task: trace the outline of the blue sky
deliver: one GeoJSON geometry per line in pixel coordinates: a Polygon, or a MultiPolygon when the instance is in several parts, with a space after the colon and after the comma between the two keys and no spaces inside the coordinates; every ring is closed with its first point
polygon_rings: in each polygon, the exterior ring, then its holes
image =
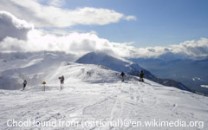
{"type": "Polygon", "coordinates": [[[136,16],[137,20],[135,21],[121,21],[117,23],[110,24],[102,26],[94,25],[77,25],[69,28],[69,30],[90,31],[96,31],[100,37],[108,39],[112,41],[121,42],[133,41],[135,46],[140,46],[144,47],[149,46],[162,46],[170,44],[176,44],[188,40],[198,39],[202,37],[208,37],[208,7],[207,9],[208,1],[206,0],[112,0],[75,0],[66,1],[62,8],[70,8],[70,9],[86,7],[105,8],[114,10],[122,13],[126,15],[132,15],[136,16]]]}

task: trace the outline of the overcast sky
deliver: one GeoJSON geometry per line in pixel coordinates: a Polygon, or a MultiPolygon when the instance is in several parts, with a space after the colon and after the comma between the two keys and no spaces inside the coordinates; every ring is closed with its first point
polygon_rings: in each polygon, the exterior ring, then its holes
{"type": "Polygon", "coordinates": [[[131,57],[134,56],[156,56],[167,52],[176,53],[185,53],[192,56],[201,56],[206,57],[208,54],[208,7],[207,9],[208,1],[206,0],[0,0],[0,50],[40,50],[44,48],[46,50],[81,51],[110,50],[123,56],[131,57]]]}

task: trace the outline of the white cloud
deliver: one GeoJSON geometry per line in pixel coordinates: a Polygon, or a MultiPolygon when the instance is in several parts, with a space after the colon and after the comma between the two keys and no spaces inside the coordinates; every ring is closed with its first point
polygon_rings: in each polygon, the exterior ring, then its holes
{"type": "Polygon", "coordinates": [[[12,37],[20,39],[26,39],[27,35],[27,32],[33,28],[33,26],[25,21],[17,18],[11,14],[7,12],[3,11],[0,11],[0,41],[1,41],[5,38],[9,36],[10,37],[12,37]]]}
{"type": "Polygon", "coordinates": [[[132,47],[129,49],[128,49],[131,53],[132,51],[132,55],[129,55],[129,57],[149,58],[155,58],[159,57],[168,58],[180,58],[178,59],[182,58],[199,59],[208,58],[208,38],[202,38],[198,40],[185,41],[179,44],[171,45],[166,47],[162,47],[158,46],[156,47],[138,48],[132,47]]]}
{"type": "Polygon", "coordinates": [[[67,34],[68,35],[59,36],[52,34],[46,34],[38,30],[32,29],[28,34],[28,40],[20,40],[13,38],[7,37],[1,42],[0,47],[0,51],[41,51],[45,50],[52,51],[63,51],[67,53],[71,53],[75,54],[80,55],[93,51],[98,51],[107,53],[113,55],[122,57],[133,58],[154,58],[162,56],[168,58],[179,58],[183,57],[196,59],[197,58],[208,58],[208,39],[204,38],[200,39],[196,41],[187,41],[177,45],[172,45],[168,47],[155,47],[141,48],[137,48],[132,45],[128,43],[120,43],[112,42],[106,39],[98,37],[97,34],[91,32],[87,33],[79,33],[75,32],[67,34]]]}
{"type": "Polygon", "coordinates": [[[202,38],[198,40],[194,40],[182,42],[182,43],[165,47],[156,47],[138,48],[134,47],[131,43],[120,43],[112,42],[106,39],[99,37],[95,32],[91,32],[83,33],[73,32],[63,35],[57,35],[46,32],[33,28],[32,25],[23,20],[17,18],[9,13],[5,12],[0,12],[0,29],[0,39],[1,37],[0,46],[0,51],[41,51],[45,50],[52,51],[62,51],[76,54],[80,55],[89,52],[94,51],[98,51],[110,53],[110,54],[119,56],[124,57],[134,58],[138,57],[145,58],[150,58],[161,57],[161,56],[170,58],[171,57],[201,58],[208,58],[208,38],[202,38]]]}
{"type": "Polygon", "coordinates": [[[0,39],[1,37],[0,46],[0,51],[39,51],[43,50],[56,51],[62,51],[74,53],[85,53],[91,51],[96,51],[111,50],[111,46],[112,46],[108,40],[100,38],[94,32],[84,33],[78,33],[76,32],[70,33],[66,35],[58,36],[54,34],[49,34],[39,30],[33,28],[32,25],[23,20],[21,20],[9,13],[1,10],[0,15],[0,39]]]}
{"type": "Polygon", "coordinates": [[[41,51],[45,50],[52,51],[63,51],[68,53],[72,53],[76,54],[81,55],[88,52],[95,51],[105,51],[112,52],[112,46],[108,40],[100,38],[95,34],[93,33],[78,33],[74,32],[64,36],[58,36],[50,34],[45,34],[39,31],[34,29],[28,33],[28,39],[26,40],[19,40],[14,38],[8,37],[3,40],[0,45],[0,50],[3,51],[41,51]]]}
{"type": "Polygon", "coordinates": [[[138,19],[134,16],[127,16],[124,18],[128,21],[136,21],[138,19]]]}
{"type": "Polygon", "coordinates": [[[60,27],[64,27],[71,26],[79,24],[86,25],[104,25],[118,22],[121,20],[135,20],[135,16],[125,16],[124,14],[117,12],[113,10],[100,8],[86,7],[74,9],[75,10],[64,9],[57,7],[60,1],[56,0],[52,0],[50,4],[48,5],[43,5],[38,2],[38,0],[21,0],[21,2],[16,0],[3,0],[1,3],[0,8],[3,10],[9,11],[10,12],[21,18],[23,18],[33,23],[37,26],[42,27],[51,26],[60,27]]]}
{"type": "MultiPolygon", "coordinates": [[[[23,20],[21,20],[8,13],[2,13],[7,16],[7,17],[2,17],[3,21],[7,20],[7,21],[6,23],[13,27],[19,27],[24,29],[25,27],[28,31],[16,31],[16,28],[12,28],[4,27],[9,30],[8,32],[3,38],[2,36],[2,41],[0,41],[0,51],[4,52],[13,51],[41,51],[45,50],[52,51],[62,51],[81,55],[82,54],[93,51],[101,51],[111,53],[113,54],[116,53],[119,55],[126,56],[116,47],[120,45],[123,50],[126,48],[124,47],[118,43],[113,43],[106,39],[98,37],[96,33],[95,32],[81,33],[75,32],[69,33],[65,35],[60,35],[50,34],[47,32],[42,31],[34,28],[31,28],[30,24],[23,20]],[[17,36],[22,36],[27,37],[24,39],[20,38],[17,36]],[[10,32],[16,32],[13,36],[10,32]],[[11,18],[8,21],[8,17],[11,18]]],[[[0,34],[4,34],[3,30],[0,30],[0,34]]],[[[6,25],[1,25],[4,26],[6,25]]]]}
{"type": "Polygon", "coordinates": [[[208,39],[206,38],[202,38],[198,40],[196,40],[186,41],[178,45],[172,45],[171,48],[173,53],[177,54],[181,54],[185,55],[189,57],[198,58],[204,58],[202,57],[207,58],[208,56],[208,39]]]}
{"type": "Polygon", "coordinates": [[[63,4],[64,6],[65,0],[48,0],[48,5],[49,5],[57,7],[61,7],[63,4]]]}

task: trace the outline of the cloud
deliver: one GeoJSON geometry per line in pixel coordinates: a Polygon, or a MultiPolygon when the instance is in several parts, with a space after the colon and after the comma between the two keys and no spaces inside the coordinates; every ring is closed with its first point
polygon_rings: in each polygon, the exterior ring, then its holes
{"type": "Polygon", "coordinates": [[[173,53],[178,54],[187,55],[185,56],[196,58],[208,58],[208,38],[202,38],[198,40],[192,40],[183,42],[178,45],[173,45],[169,48],[171,48],[173,53]]]}
{"type": "Polygon", "coordinates": [[[55,0],[49,1],[49,4],[44,5],[39,3],[38,0],[21,0],[21,2],[16,0],[2,0],[2,4],[0,6],[1,9],[8,11],[15,14],[15,16],[17,16],[33,23],[37,26],[40,27],[65,27],[77,25],[105,25],[113,23],[116,23],[122,20],[128,20],[126,21],[134,20],[137,18],[134,16],[127,16],[114,10],[107,9],[101,8],[86,7],[73,9],[65,9],[58,7],[61,2],[63,1],[55,0]]]}
{"type": "Polygon", "coordinates": [[[182,43],[177,45],[173,45],[166,47],[157,47],[137,48],[129,43],[121,43],[113,42],[103,38],[100,38],[97,34],[93,32],[83,33],[73,32],[66,35],[59,36],[52,34],[47,34],[39,30],[33,29],[28,32],[28,36],[27,40],[20,40],[15,38],[7,37],[1,42],[0,47],[0,51],[45,51],[43,50],[52,51],[63,51],[67,53],[72,53],[78,55],[82,55],[89,52],[93,51],[97,51],[107,53],[111,55],[128,58],[155,58],[162,57],[167,59],[182,58],[187,58],[196,59],[200,58],[202,59],[208,57],[208,38],[202,38],[198,40],[192,41],[186,41],[182,43]]]}
{"type": "Polygon", "coordinates": [[[124,18],[128,21],[136,21],[138,19],[134,16],[127,16],[124,18]]]}
{"type": "Polygon", "coordinates": [[[35,30],[31,30],[28,34],[28,39],[26,40],[21,40],[14,38],[8,37],[3,40],[0,45],[0,51],[10,52],[13,51],[13,52],[20,51],[24,52],[39,51],[63,51],[67,53],[72,53],[78,55],[82,55],[89,52],[94,51],[108,52],[114,54],[113,49],[113,47],[109,41],[105,39],[101,38],[100,38],[95,34],[90,32],[88,33],[80,33],[74,32],[67,35],[62,36],[58,36],[53,34],[44,34],[44,33],[34,29],[35,30]]]}
{"type": "Polygon", "coordinates": [[[47,4],[52,6],[59,7],[60,7],[65,4],[65,0],[48,0],[47,4]]]}
{"type": "Polygon", "coordinates": [[[0,40],[1,42],[4,38],[9,37],[13,37],[19,39],[26,39],[27,37],[27,32],[33,28],[33,26],[25,21],[17,18],[11,14],[7,12],[3,11],[0,11],[0,40]]]}
{"type": "Polygon", "coordinates": [[[185,41],[181,43],[164,47],[157,46],[157,47],[138,48],[132,47],[128,49],[132,54],[128,56],[130,57],[147,58],[157,58],[159,57],[169,59],[173,58],[172,59],[176,58],[179,59],[183,58],[196,59],[201,59],[208,58],[208,38],[202,38],[198,40],[191,40],[185,41]]]}
{"type": "Polygon", "coordinates": [[[198,40],[193,40],[185,41],[179,44],[172,45],[164,47],[159,47],[161,46],[154,47],[138,48],[134,47],[132,43],[119,43],[110,41],[107,39],[102,38],[97,35],[96,32],[87,32],[85,33],[73,32],[63,35],[58,35],[43,31],[42,30],[33,28],[32,25],[23,20],[19,19],[7,12],[2,12],[1,10],[0,17],[0,39],[1,37],[0,46],[0,51],[41,51],[45,50],[52,51],[63,51],[67,53],[71,53],[75,54],[80,55],[93,51],[97,51],[106,52],[109,54],[122,57],[133,58],[156,58],[160,57],[171,58],[190,58],[195,59],[202,58],[208,58],[208,38],[202,38],[198,40]]]}
{"type": "Polygon", "coordinates": [[[70,33],[66,35],[60,35],[50,34],[47,32],[42,31],[38,29],[35,29],[32,25],[27,22],[16,17],[9,13],[4,11],[0,11],[0,39],[1,37],[0,44],[0,51],[41,51],[45,50],[52,51],[63,51],[72,53],[81,54],[92,51],[109,51],[110,53],[112,45],[110,43],[107,39],[99,38],[95,32],[82,33],[74,32],[70,33]]]}
{"type": "Polygon", "coordinates": [[[52,34],[44,34],[44,33],[34,29],[28,33],[28,40],[20,40],[13,38],[7,37],[0,45],[0,51],[41,51],[45,50],[52,51],[63,51],[67,53],[72,53],[78,55],[82,55],[89,52],[93,51],[97,51],[104,52],[116,56],[124,57],[129,58],[155,58],[159,57],[174,58],[182,58],[182,57],[194,59],[202,58],[208,58],[208,38],[202,38],[198,40],[194,41],[187,41],[177,45],[172,45],[168,47],[155,47],[141,48],[137,48],[132,45],[128,43],[118,43],[109,41],[109,40],[98,37],[96,34],[91,32],[87,33],[80,33],[74,32],[63,36],[59,36],[52,34]]]}
{"type": "MultiPolygon", "coordinates": [[[[7,12],[2,12],[0,16],[4,16],[5,17],[1,17],[1,21],[5,21],[7,22],[2,22],[1,26],[8,30],[7,32],[9,33],[3,34],[5,30],[0,30],[1,37],[2,39],[0,42],[0,51],[3,52],[9,52],[13,51],[14,52],[21,51],[25,52],[42,51],[46,50],[51,51],[63,51],[69,53],[73,53],[79,55],[81,55],[88,52],[95,51],[101,51],[110,53],[125,56],[125,53],[124,55],[122,54],[123,52],[116,48],[121,44],[111,42],[107,39],[101,38],[95,33],[97,32],[90,32],[84,33],[72,32],[65,35],[59,35],[53,34],[37,29],[33,28],[32,25],[23,20],[19,19],[7,12]],[[6,27],[5,24],[9,24],[6,27]]],[[[125,46],[121,46],[124,52],[125,46]]]]}

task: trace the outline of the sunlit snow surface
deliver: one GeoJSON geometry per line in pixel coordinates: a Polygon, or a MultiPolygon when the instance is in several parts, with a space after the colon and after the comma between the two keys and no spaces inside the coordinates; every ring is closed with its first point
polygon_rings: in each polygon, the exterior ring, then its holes
{"type": "MultiPolygon", "coordinates": [[[[99,121],[103,122],[120,120],[143,121],[159,120],[163,121],[175,121],[179,119],[185,121],[204,121],[204,130],[208,128],[208,97],[198,95],[170,87],[166,87],[145,79],[145,83],[139,82],[136,77],[127,76],[125,82],[120,81],[119,73],[96,65],[68,64],[60,64],[60,66],[50,71],[42,71],[45,72],[50,72],[50,74],[45,77],[46,83],[46,91],[44,92],[41,84],[27,86],[26,91],[14,90],[0,90],[0,130],[8,129],[17,130],[23,129],[40,130],[62,129],[67,130],[75,130],[79,129],[88,130],[136,130],[140,129],[145,130],[198,130],[199,126],[191,128],[173,127],[136,127],[132,125],[116,127],[112,125],[100,126],[87,126],[81,127],[81,123],[89,121],[99,121]],[[42,122],[47,121],[64,121],[79,122],[80,126],[62,127],[38,127],[34,125],[29,127],[7,127],[8,120],[12,119],[19,121],[34,120],[42,122]],[[65,79],[64,89],[60,91],[58,76],[64,75],[66,80],[65,79]]],[[[35,63],[42,62],[39,60],[26,64],[28,65],[35,63]]]]}

